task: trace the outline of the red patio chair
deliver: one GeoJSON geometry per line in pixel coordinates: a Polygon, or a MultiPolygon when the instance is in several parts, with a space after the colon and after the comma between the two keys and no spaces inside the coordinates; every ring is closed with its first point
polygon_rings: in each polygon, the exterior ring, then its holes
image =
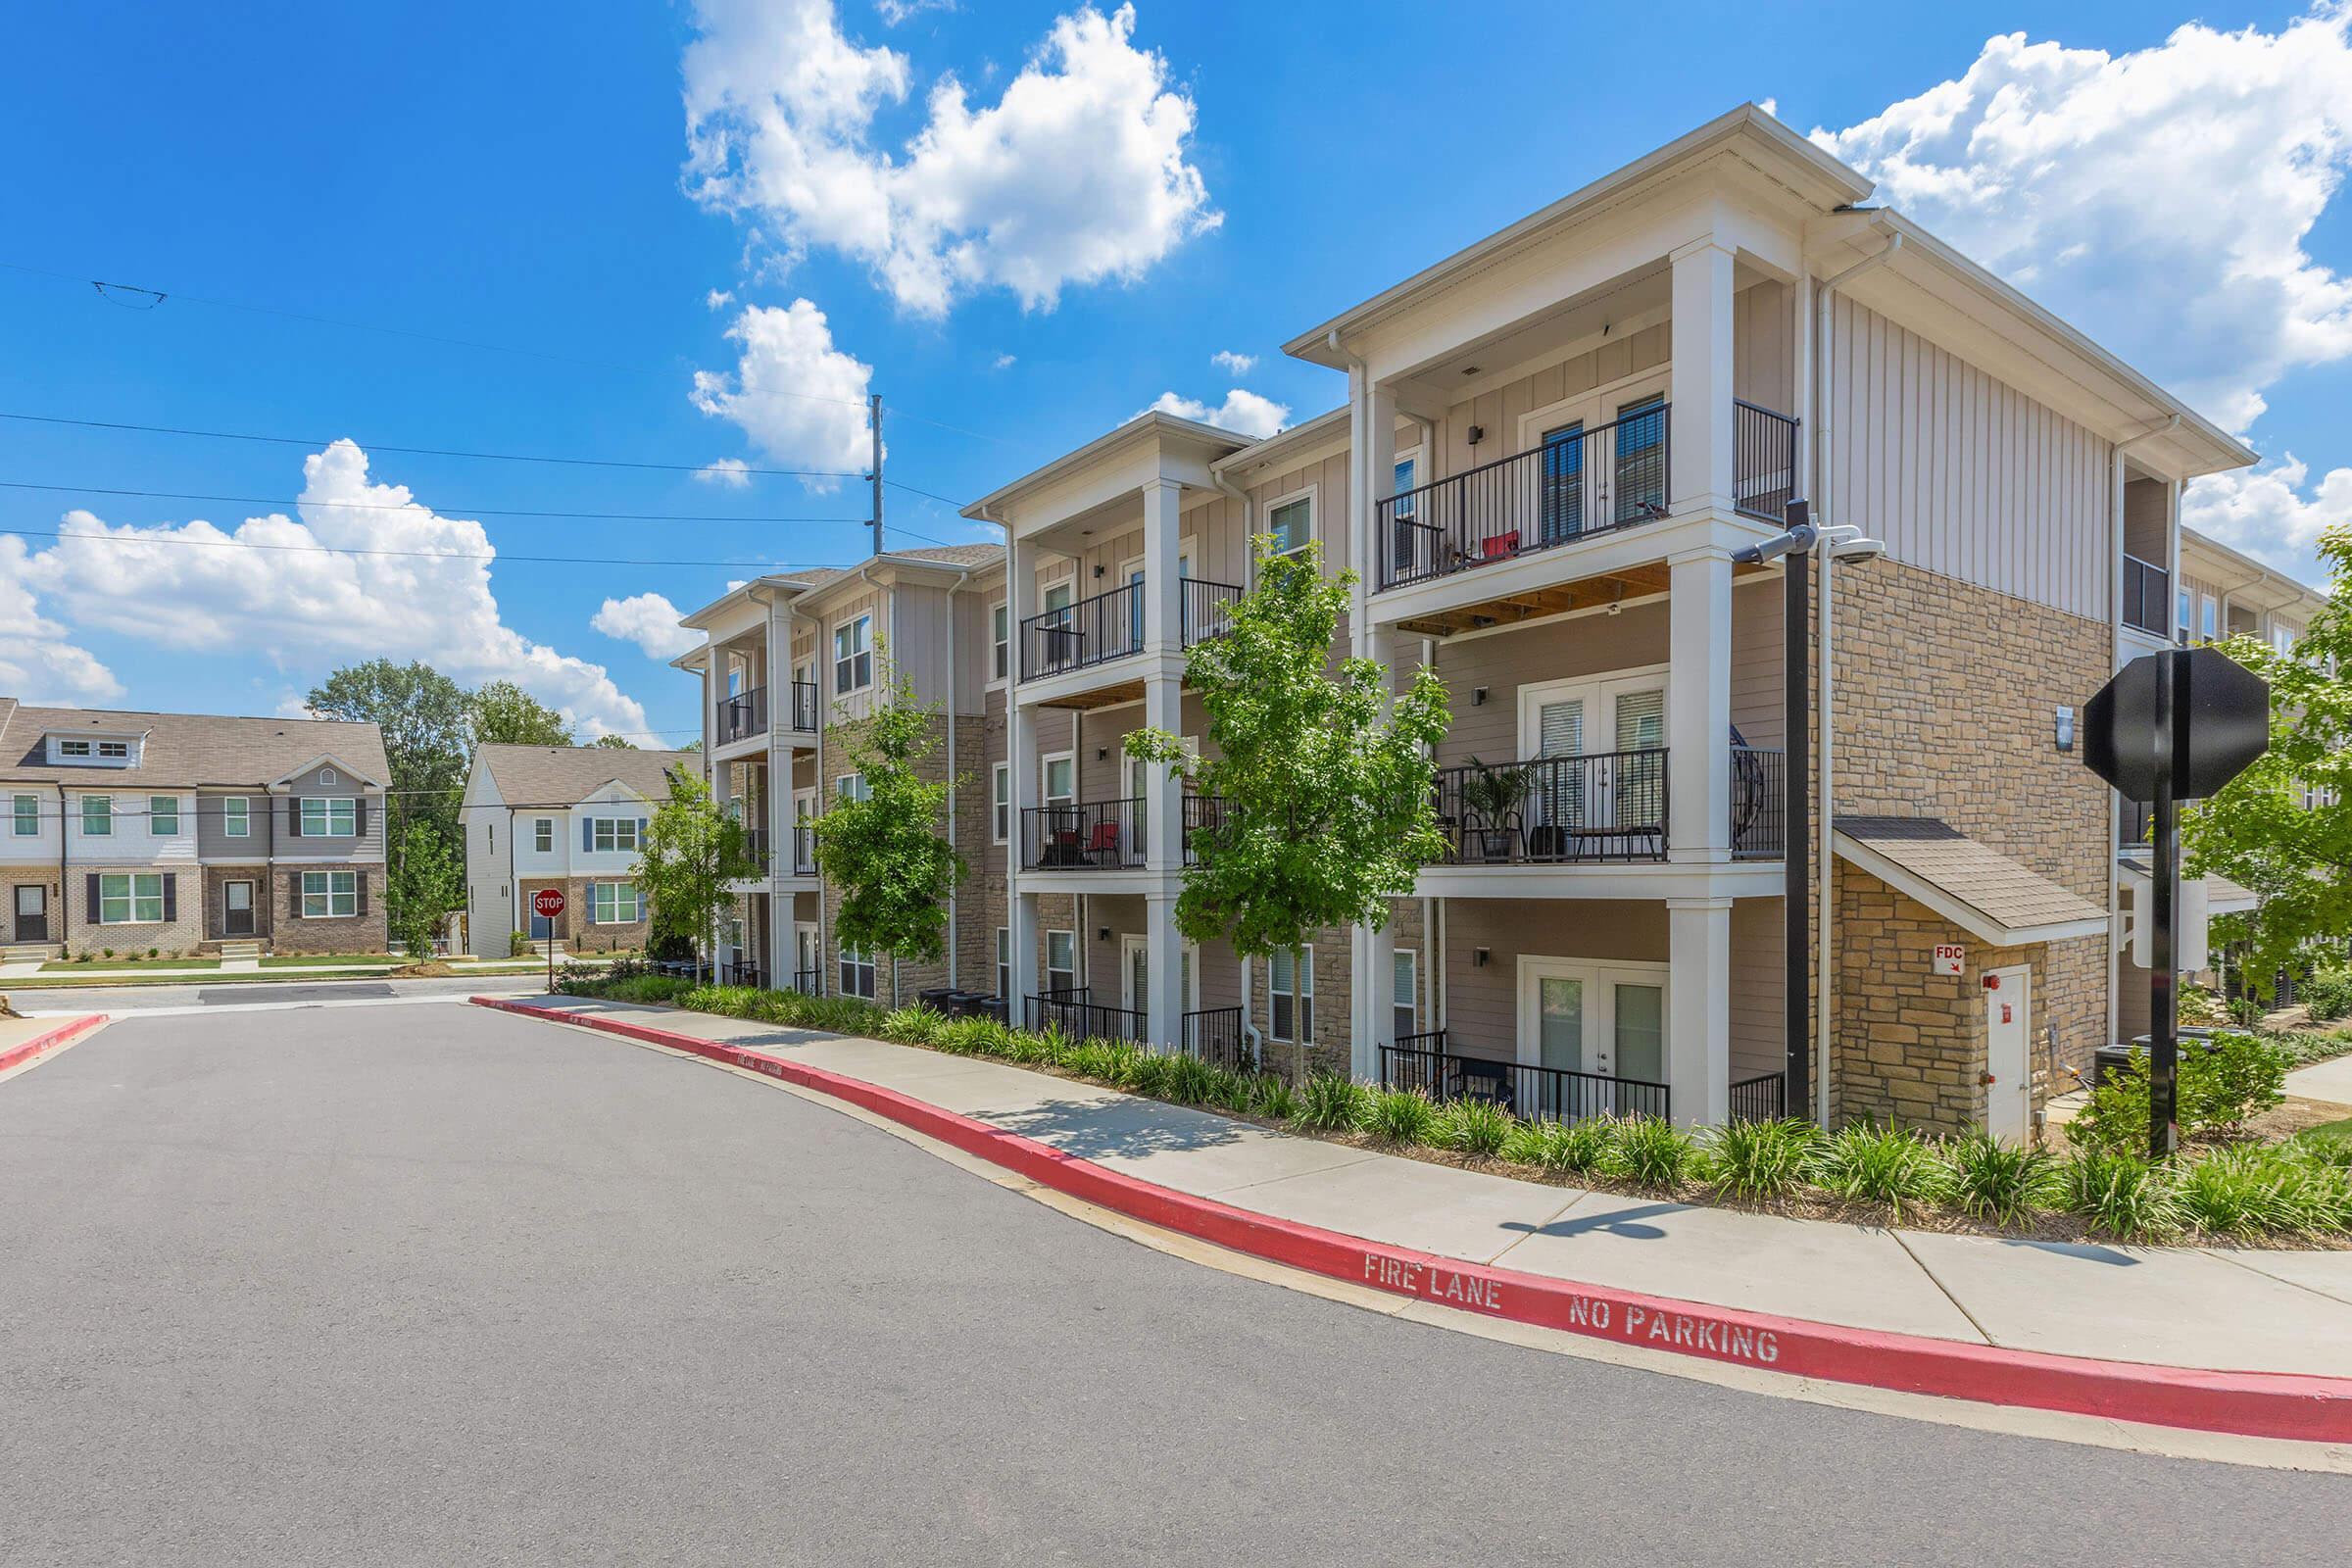
{"type": "Polygon", "coordinates": [[[1520,533],[1515,529],[1498,534],[1487,536],[1481,543],[1481,562],[1489,563],[1509,558],[1517,554],[1520,542],[1520,533]]]}
{"type": "Polygon", "coordinates": [[[1088,855],[1099,861],[1116,858],[1119,847],[1119,823],[1104,819],[1094,824],[1087,848],[1088,855]]]}

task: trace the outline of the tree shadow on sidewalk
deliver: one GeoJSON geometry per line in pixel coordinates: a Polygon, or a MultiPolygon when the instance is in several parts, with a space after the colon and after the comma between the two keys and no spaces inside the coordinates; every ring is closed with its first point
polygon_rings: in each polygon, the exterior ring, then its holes
{"type": "Polygon", "coordinates": [[[1142,1158],[1157,1153],[1192,1152],[1239,1144],[1249,1128],[1211,1114],[1139,1100],[1112,1103],[1062,1099],[1006,1110],[970,1112],[973,1117],[998,1128],[1039,1141],[1077,1156],[1142,1158]]]}

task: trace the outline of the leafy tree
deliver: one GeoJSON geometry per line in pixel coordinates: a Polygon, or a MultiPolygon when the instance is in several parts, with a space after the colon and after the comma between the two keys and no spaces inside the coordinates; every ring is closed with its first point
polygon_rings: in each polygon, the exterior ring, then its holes
{"type": "Polygon", "coordinates": [[[934,963],[944,956],[949,898],[968,873],[968,866],[942,836],[950,782],[925,782],[918,766],[935,747],[935,710],[916,702],[910,685],[897,681],[885,663],[886,699],[878,702],[869,719],[846,731],[840,750],[864,786],[861,797],[838,800],[813,822],[817,867],[843,895],[835,920],[836,941],[846,947],[891,955],[893,1002],[897,1000],[900,957],[934,963]]]}
{"type": "Polygon", "coordinates": [[[707,783],[693,773],[680,769],[671,772],[668,797],[651,817],[632,876],[641,895],[651,901],[651,934],[654,944],[687,944],[715,953],[715,932],[721,918],[733,910],[735,899],[728,883],[760,874],[741,823],[717,806],[707,783]]]}
{"type": "Polygon", "coordinates": [[[462,855],[457,844],[436,822],[414,822],[402,842],[402,853],[393,860],[388,881],[387,911],[389,935],[412,957],[421,960],[432,956],[432,943],[450,914],[465,906],[462,855]]]}
{"type": "Polygon", "coordinates": [[[485,682],[468,700],[470,727],[474,744],[509,744],[568,747],[573,741],[571,729],[559,712],[539,702],[513,681],[501,679],[485,682]]]}
{"type": "Polygon", "coordinates": [[[592,745],[598,748],[620,750],[637,750],[632,742],[620,735],[609,733],[596,738],[592,745]]]}
{"type": "Polygon", "coordinates": [[[1275,554],[1271,535],[1255,538],[1256,585],[1234,606],[1222,634],[1196,644],[1188,656],[1188,681],[1202,697],[1214,759],[1193,758],[1180,737],[1149,727],[1128,734],[1126,754],[1167,766],[1224,808],[1193,836],[1199,858],[1186,868],[1174,917],[1181,932],[1195,944],[1225,938],[1244,958],[1298,953],[1322,928],[1360,924],[1385,927],[1391,900],[1410,896],[1420,868],[1446,853],[1435,815],[1433,752],[1450,720],[1445,687],[1428,667],[1417,668],[1402,693],[1393,693],[1391,670],[1376,662],[1350,658],[1333,667],[1330,649],[1356,576],[1351,570],[1325,578],[1317,545],[1292,555],[1275,554]]]}
{"type": "Polygon", "coordinates": [[[456,843],[458,807],[468,758],[470,700],[454,680],[418,661],[403,665],[380,659],[335,670],[306,697],[308,708],[318,717],[375,722],[381,730],[390,773],[385,827],[389,879],[386,915],[392,931],[402,930],[411,917],[403,904],[413,884],[404,866],[412,852],[412,833],[420,827],[456,843]]]}
{"type": "Polygon", "coordinates": [[[2338,524],[2324,533],[2319,549],[2331,573],[2331,598],[2285,653],[2244,636],[2220,646],[2271,684],[2270,750],[2206,803],[2183,813],[2183,844],[2191,866],[2239,882],[2262,897],[2258,909],[2216,919],[2216,935],[2247,945],[2248,969],[2267,992],[2271,977],[2314,943],[2352,940],[2352,525],[2338,524]]]}

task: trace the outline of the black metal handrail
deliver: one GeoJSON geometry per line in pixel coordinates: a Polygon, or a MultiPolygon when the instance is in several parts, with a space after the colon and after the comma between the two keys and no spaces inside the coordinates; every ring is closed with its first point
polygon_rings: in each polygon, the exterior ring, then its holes
{"type": "Polygon", "coordinates": [[[1787,1115],[1786,1101],[1787,1077],[1782,1073],[1764,1073],[1732,1082],[1730,1086],[1730,1118],[1735,1121],[1771,1121],[1783,1119],[1787,1115]]]}
{"type": "Polygon", "coordinates": [[[1199,861],[1200,842],[1223,827],[1227,813],[1225,801],[1220,797],[1187,792],[1183,799],[1183,840],[1184,861],[1189,864],[1199,861]]]}
{"type": "Polygon", "coordinates": [[[815,856],[815,832],[812,826],[797,822],[790,831],[791,843],[791,875],[798,877],[809,877],[817,874],[815,856]]]}
{"type": "Polygon", "coordinates": [[[1092,1003],[1091,988],[1080,988],[1025,997],[1024,1001],[1025,1027],[1034,1032],[1055,1027],[1072,1039],[1102,1039],[1140,1042],[1146,1038],[1147,1024],[1142,1011],[1092,1003]]]}
{"type": "Polygon", "coordinates": [[[718,984],[730,986],[745,986],[759,988],[763,986],[760,967],[755,962],[745,961],[723,962],[717,966],[718,984]]]}
{"type": "Polygon", "coordinates": [[[1785,525],[1788,504],[1793,495],[1799,427],[1799,420],[1740,399],[1735,399],[1734,505],[1739,513],[1785,525]]]}
{"type": "Polygon", "coordinates": [[[1020,627],[1022,679],[1033,680],[1084,668],[1140,651],[1143,645],[1142,601],[1138,584],[1130,583],[1078,602],[1025,618],[1020,627]]]}
{"type": "Polygon", "coordinates": [[[1250,1045],[1244,1024],[1243,1009],[1239,1005],[1187,1011],[1181,1018],[1183,1050],[1210,1064],[1231,1071],[1256,1071],[1259,1065],[1255,1051],[1250,1045]]]}
{"type": "Polygon", "coordinates": [[[1135,869],[1146,865],[1144,802],[1138,798],[1104,802],[1060,804],[1023,808],[1021,828],[1021,867],[1030,870],[1135,869]]]}
{"type": "Polygon", "coordinates": [[[1456,1054],[1446,1051],[1446,1030],[1400,1036],[1397,1044],[1381,1046],[1381,1071],[1383,1088],[1419,1090],[1440,1101],[1474,1097],[1494,1101],[1522,1118],[1575,1121],[1602,1115],[1669,1117],[1671,1110],[1670,1087],[1663,1083],[1456,1054]]]}
{"type": "Polygon", "coordinates": [[[1182,645],[1188,648],[1198,643],[1223,634],[1228,627],[1233,610],[1246,593],[1240,586],[1202,579],[1187,577],[1181,581],[1180,633],[1182,645]]]}
{"type": "Polygon", "coordinates": [[[2163,566],[2127,554],[2123,558],[2123,620],[2126,625],[2162,637],[2167,635],[2172,609],[2168,570],[2163,566]]]}
{"type": "Polygon", "coordinates": [[[768,723],[767,695],[764,687],[754,687],[722,699],[718,707],[717,721],[717,744],[724,745],[747,739],[765,732],[768,723]]]}
{"type": "Polygon", "coordinates": [[[1450,860],[1463,863],[1576,862],[1664,859],[1667,848],[1669,751],[1658,749],[1544,758],[1494,765],[1476,762],[1438,769],[1435,780],[1439,824],[1448,841],[1450,860]]]}
{"type": "Polygon", "coordinates": [[[757,874],[763,876],[770,874],[772,870],[770,854],[771,836],[768,830],[761,828],[747,828],[744,832],[744,849],[747,859],[757,868],[757,874]]]}
{"type": "Polygon", "coordinates": [[[816,996],[822,994],[823,969],[819,968],[794,970],[791,980],[791,989],[804,995],[816,996]]]}
{"type": "Polygon", "coordinates": [[[1667,514],[1670,410],[1663,400],[1636,409],[1605,424],[1568,429],[1531,449],[1398,493],[1375,503],[1375,537],[1382,541],[1380,586],[1384,590],[1498,563],[1593,535],[1654,521],[1667,514]]]}
{"type": "Polygon", "coordinates": [[[1732,847],[1735,859],[1776,859],[1786,855],[1788,803],[1785,753],[1779,750],[1734,745],[1731,754],[1732,781],[1732,847]]]}
{"type": "Polygon", "coordinates": [[[791,729],[801,733],[813,733],[819,728],[819,689],[815,683],[795,680],[789,685],[791,729]]]}

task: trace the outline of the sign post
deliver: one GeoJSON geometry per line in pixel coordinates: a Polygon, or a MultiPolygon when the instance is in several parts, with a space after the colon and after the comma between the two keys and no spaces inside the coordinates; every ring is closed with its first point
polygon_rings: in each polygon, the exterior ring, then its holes
{"type": "Polygon", "coordinates": [[[534,913],[549,922],[549,935],[543,943],[547,959],[548,991],[552,995],[554,991],[553,939],[553,922],[564,913],[566,902],[564,893],[559,888],[542,888],[533,895],[531,905],[534,913]]]}
{"type": "Polygon", "coordinates": [[[2269,748],[2269,695],[2266,683],[2217,649],[2170,649],[2137,659],[2115,675],[2083,710],[2083,760],[2126,798],[2153,805],[2149,963],[2151,974],[2150,1148],[2153,1157],[2167,1157],[2178,1149],[2177,911],[2179,901],[2179,802],[2210,797],[2269,748]]]}

